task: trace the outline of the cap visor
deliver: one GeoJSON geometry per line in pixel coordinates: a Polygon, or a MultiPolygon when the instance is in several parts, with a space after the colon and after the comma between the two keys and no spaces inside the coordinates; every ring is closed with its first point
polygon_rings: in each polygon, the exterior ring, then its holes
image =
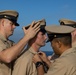
{"type": "Polygon", "coordinates": [[[17,23],[15,23],[15,26],[19,26],[19,24],[17,23]]]}

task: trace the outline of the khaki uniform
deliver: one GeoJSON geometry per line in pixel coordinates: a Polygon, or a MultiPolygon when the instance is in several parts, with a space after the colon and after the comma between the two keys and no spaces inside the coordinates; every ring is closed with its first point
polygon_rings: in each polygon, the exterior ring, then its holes
{"type": "MultiPolygon", "coordinates": [[[[50,63],[54,62],[55,59],[59,57],[58,56],[57,54],[56,56],[54,52],[51,56],[52,57],[50,61],[52,62],[50,63]]],[[[73,49],[75,47],[76,47],[76,42],[72,44],[73,49]]]]}
{"type": "Polygon", "coordinates": [[[72,44],[72,47],[76,47],[76,42],[72,44]]]}
{"type": "Polygon", "coordinates": [[[65,51],[61,56],[54,61],[54,63],[52,63],[47,73],[47,74],[44,75],[76,75],[76,49],[74,48],[70,48],[70,49],[65,51]]]}
{"type": "Polygon", "coordinates": [[[34,55],[34,54],[38,53],[36,52],[30,47],[29,47],[26,49],[27,51],[19,57],[16,61],[14,66],[13,73],[12,75],[37,75],[36,67],[32,60],[32,59],[34,55]]]}
{"type": "MultiPolygon", "coordinates": [[[[0,60],[0,75],[11,75],[11,70],[12,66],[11,63],[5,63],[0,60]]],[[[4,50],[12,46],[13,44],[13,42],[9,40],[6,40],[0,33],[0,51],[4,50]]]]}

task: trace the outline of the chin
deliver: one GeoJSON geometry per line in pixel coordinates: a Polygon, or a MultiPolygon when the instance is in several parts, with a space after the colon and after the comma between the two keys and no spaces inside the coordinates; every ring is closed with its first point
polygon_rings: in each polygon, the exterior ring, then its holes
{"type": "Polygon", "coordinates": [[[45,45],[44,43],[41,47],[45,46],[45,45]]]}

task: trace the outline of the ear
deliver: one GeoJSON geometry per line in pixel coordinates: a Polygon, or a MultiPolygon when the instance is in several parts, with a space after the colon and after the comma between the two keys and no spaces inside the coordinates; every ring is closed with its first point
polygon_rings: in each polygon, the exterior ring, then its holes
{"type": "Polygon", "coordinates": [[[57,41],[56,43],[58,48],[61,48],[62,44],[60,41],[57,41]]]}
{"type": "Polygon", "coordinates": [[[1,25],[4,26],[4,19],[1,20],[1,25]]]}

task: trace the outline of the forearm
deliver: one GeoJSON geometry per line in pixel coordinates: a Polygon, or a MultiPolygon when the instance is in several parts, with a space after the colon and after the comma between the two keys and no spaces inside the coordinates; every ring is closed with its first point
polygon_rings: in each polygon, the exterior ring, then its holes
{"type": "Polygon", "coordinates": [[[11,47],[7,49],[0,52],[0,59],[5,62],[9,63],[10,62],[17,57],[26,45],[29,40],[29,38],[25,36],[25,37],[22,38],[18,43],[11,47]]]}
{"type": "Polygon", "coordinates": [[[51,63],[48,59],[45,63],[46,63],[49,68],[51,64],[51,63]]]}
{"type": "Polygon", "coordinates": [[[43,65],[39,65],[41,66],[37,67],[37,71],[38,75],[44,75],[44,72],[43,65]]]}

